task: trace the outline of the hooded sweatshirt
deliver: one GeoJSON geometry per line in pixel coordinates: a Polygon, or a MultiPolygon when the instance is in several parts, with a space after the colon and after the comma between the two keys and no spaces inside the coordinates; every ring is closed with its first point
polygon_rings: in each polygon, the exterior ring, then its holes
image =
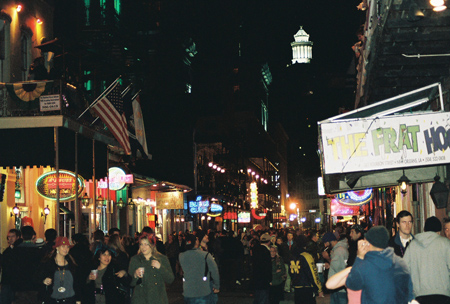
{"type": "Polygon", "coordinates": [[[450,296],[450,240],[437,234],[436,232],[425,232],[416,235],[415,239],[411,242],[404,256],[404,259],[410,271],[413,283],[415,297],[429,295],[441,295],[450,296]]]}
{"type": "Polygon", "coordinates": [[[395,255],[392,247],[388,247],[382,251],[370,251],[365,254],[364,259],[356,258],[354,265],[346,280],[346,286],[350,289],[355,290],[362,290],[361,299],[361,304],[406,304],[413,299],[413,288],[410,275],[406,263],[399,257],[395,255]]]}

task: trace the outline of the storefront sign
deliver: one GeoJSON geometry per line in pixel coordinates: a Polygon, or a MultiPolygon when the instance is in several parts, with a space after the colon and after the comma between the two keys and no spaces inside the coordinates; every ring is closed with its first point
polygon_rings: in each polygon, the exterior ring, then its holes
{"type": "Polygon", "coordinates": [[[331,202],[331,215],[334,216],[346,216],[359,215],[359,206],[351,206],[340,204],[336,199],[332,199],[331,202]]]}
{"type": "Polygon", "coordinates": [[[232,212],[226,211],[228,212],[224,212],[223,219],[226,220],[235,220],[239,217],[237,217],[237,213],[236,212],[232,212]]]}
{"type": "Polygon", "coordinates": [[[238,223],[250,223],[251,219],[250,212],[246,211],[239,211],[238,214],[238,223]]]}
{"type": "Polygon", "coordinates": [[[184,204],[183,199],[183,193],[181,192],[159,192],[157,193],[156,194],[156,208],[159,209],[183,209],[184,204]]]}
{"type": "Polygon", "coordinates": [[[364,189],[366,190],[356,191],[350,191],[342,193],[337,194],[336,197],[339,203],[346,205],[353,206],[360,206],[365,204],[371,200],[373,196],[373,192],[372,189],[364,189]]]}
{"type": "Polygon", "coordinates": [[[207,213],[209,208],[209,201],[207,200],[201,200],[201,197],[202,196],[198,197],[196,201],[189,201],[189,210],[191,214],[203,213],[207,213]]]}
{"type": "MultiPolygon", "coordinates": [[[[42,175],[37,179],[36,184],[36,189],[38,193],[45,198],[51,200],[56,200],[57,194],[57,178],[56,171],[51,171],[42,175]]],[[[60,201],[70,201],[75,199],[76,193],[75,189],[76,185],[75,178],[75,173],[69,171],[63,170],[59,170],[59,183],[60,201]]],[[[78,196],[82,193],[85,187],[84,180],[81,176],[78,176],[78,196]]]]}
{"type": "Polygon", "coordinates": [[[50,111],[57,111],[61,110],[60,94],[53,94],[51,95],[42,95],[39,97],[40,105],[40,110],[41,112],[50,111]]]}
{"type": "MultiPolygon", "coordinates": [[[[123,189],[126,184],[131,184],[134,182],[133,175],[131,174],[126,174],[124,170],[118,167],[112,167],[108,169],[108,173],[110,181],[109,185],[109,189],[114,191],[123,189]]],[[[98,183],[98,188],[104,189],[108,188],[107,182],[107,178],[103,179],[105,180],[100,180],[98,183]]]]}
{"type": "Polygon", "coordinates": [[[223,208],[220,204],[212,203],[210,205],[209,213],[208,211],[207,215],[213,217],[217,217],[221,215],[223,210],[223,208]]]}
{"type": "Polygon", "coordinates": [[[387,169],[436,165],[450,162],[450,128],[448,124],[450,120],[450,112],[429,113],[431,114],[377,117],[364,119],[363,118],[349,121],[337,121],[320,124],[321,144],[323,151],[323,166],[326,174],[381,170],[387,169]]]}

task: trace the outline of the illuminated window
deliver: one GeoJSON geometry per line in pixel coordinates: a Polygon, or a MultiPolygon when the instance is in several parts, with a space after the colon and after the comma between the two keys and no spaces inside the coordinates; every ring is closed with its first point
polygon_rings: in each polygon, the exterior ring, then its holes
{"type": "MultiPolygon", "coordinates": [[[[88,80],[84,82],[84,86],[86,90],[87,91],[91,91],[92,89],[92,80],[88,80]]],[[[84,71],[84,75],[87,76],[91,74],[91,71],[84,71]]]]}
{"type": "Polygon", "coordinates": [[[7,18],[10,16],[2,16],[0,13],[0,82],[5,82],[7,81],[5,73],[5,67],[7,59],[7,48],[9,45],[9,41],[7,41],[9,37],[10,36],[5,33],[9,32],[10,22],[11,22],[10,18],[7,18]]]}
{"type": "Polygon", "coordinates": [[[90,9],[90,0],[84,0],[85,4],[86,18],[86,20],[85,25],[88,26],[90,25],[90,19],[89,15],[90,9]]]}
{"type": "Polygon", "coordinates": [[[117,14],[120,15],[121,4],[121,0],[114,0],[114,7],[117,14]]]}
{"type": "Polygon", "coordinates": [[[268,109],[266,105],[262,100],[261,102],[261,120],[264,130],[267,131],[268,127],[268,109]]]}

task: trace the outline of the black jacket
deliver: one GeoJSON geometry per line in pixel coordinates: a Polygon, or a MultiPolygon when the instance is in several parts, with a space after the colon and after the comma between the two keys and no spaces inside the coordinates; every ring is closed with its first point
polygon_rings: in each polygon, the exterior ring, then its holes
{"type": "MultiPolygon", "coordinates": [[[[129,294],[124,295],[120,293],[117,287],[120,282],[129,292],[129,288],[128,288],[132,278],[128,274],[122,278],[119,278],[114,274],[119,271],[117,265],[112,263],[108,265],[108,266],[102,278],[103,291],[105,296],[106,303],[111,304],[123,304],[127,302],[127,298],[129,298],[129,294]]],[[[86,285],[85,294],[86,296],[83,303],[91,304],[95,304],[95,281],[90,280],[86,285]]]]}
{"type": "Polygon", "coordinates": [[[270,283],[272,280],[272,263],[269,249],[262,245],[255,245],[252,250],[253,272],[253,278],[252,282],[254,290],[265,290],[270,288],[270,283]]]}
{"type": "Polygon", "coordinates": [[[11,261],[11,265],[12,285],[14,291],[38,291],[38,285],[36,279],[37,271],[41,258],[39,249],[34,243],[30,242],[24,242],[19,245],[14,247],[12,251],[11,261]]]}
{"type": "MultiPolygon", "coordinates": [[[[407,248],[410,243],[410,242],[406,244],[406,247],[403,247],[403,246],[400,239],[400,234],[398,233],[390,239],[388,245],[389,247],[393,247],[394,249],[394,253],[398,256],[403,257],[407,248]]],[[[411,242],[414,238],[414,237],[411,233],[412,238],[411,242]]]]}
{"type": "MultiPolygon", "coordinates": [[[[43,260],[38,269],[37,281],[39,285],[39,295],[38,299],[45,303],[49,303],[51,296],[53,292],[53,281],[54,275],[58,267],[53,257],[48,258],[43,260]],[[48,286],[43,283],[45,278],[52,278],[52,284],[48,286]]],[[[75,264],[70,256],[67,256],[66,259],[68,263],[68,268],[72,274],[73,280],[73,288],[75,292],[75,297],[77,301],[81,301],[82,295],[82,286],[83,278],[77,268],[77,265],[75,264]]]]}

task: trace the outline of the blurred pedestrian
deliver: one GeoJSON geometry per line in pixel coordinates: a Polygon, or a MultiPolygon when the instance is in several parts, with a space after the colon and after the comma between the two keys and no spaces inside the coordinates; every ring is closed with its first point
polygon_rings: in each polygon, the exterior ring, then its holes
{"type": "Polygon", "coordinates": [[[271,239],[270,235],[267,232],[261,235],[260,239],[261,245],[255,244],[252,249],[252,266],[253,270],[252,285],[254,289],[254,304],[269,304],[269,296],[270,282],[272,282],[272,267],[269,244],[271,239]]]}
{"type": "Polygon", "coordinates": [[[278,253],[278,247],[275,245],[270,246],[270,250],[272,269],[272,281],[270,282],[269,295],[269,300],[270,304],[279,304],[284,298],[284,283],[286,279],[287,275],[285,265],[283,260],[278,253]]]}
{"type": "Polygon", "coordinates": [[[8,246],[3,252],[1,264],[1,269],[2,273],[1,278],[0,301],[1,304],[11,304],[14,299],[14,293],[12,287],[13,276],[14,272],[13,258],[13,249],[16,243],[21,237],[21,232],[16,229],[9,229],[7,236],[7,240],[8,246]]]}
{"type": "Polygon", "coordinates": [[[414,238],[411,232],[412,230],[412,226],[413,216],[409,211],[403,210],[398,213],[398,214],[395,220],[398,226],[398,233],[389,240],[389,246],[394,248],[395,254],[401,257],[403,257],[407,248],[411,242],[414,238]]]}

